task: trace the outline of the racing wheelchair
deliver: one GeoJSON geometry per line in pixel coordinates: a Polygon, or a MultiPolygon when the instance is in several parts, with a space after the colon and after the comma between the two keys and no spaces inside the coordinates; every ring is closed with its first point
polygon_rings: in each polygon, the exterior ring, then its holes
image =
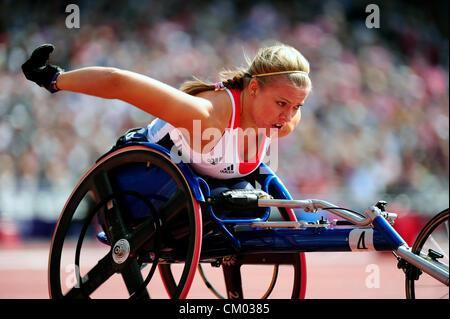
{"type": "Polygon", "coordinates": [[[255,185],[255,190],[227,190],[215,196],[211,195],[209,185],[175,154],[161,145],[134,140],[115,147],[99,159],[84,175],[69,197],[58,219],[51,243],[48,271],[49,294],[51,298],[94,298],[100,288],[108,290],[111,280],[120,281],[123,287],[122,297],[137,298],[155,298],[155,293],[165,289],[169,298],[187,298],[195,275],[198,270],[206,286],[219,298],[245,298],[245,288],[254,284],[241,275],[241,266],[252,267],[263,264],[273,270],[270,281],[261,293],[262,298],[268,298],[276,284],[279,267],[285,265],[293,269],[292,284],[286,298],[304,298],[306,290],[306,267],[305,252],[368,251],[392,251],[405,274],[406,298],[428,298],[428,281],[432,279],[437,295],[431,297],[448,295],[448,208],[438,214],[423,228],[413,246],[409,247],[392,226],[397,214],[386,212],[386,203],[380,200],[362,214],[318,199],[294,200],[282,182],[268,166],[263,164],[247,178],[255,185]],[[202,267],[206,263],[222,269],[227,293],[221,295],[207,279],[202,267]],[[323,209],[341,218],[339,220],[310,222],[298,220],[294,208],[313,213],[323,209]],[[164,288],[152,288],[153,280],[159,278],[164,288]],[[92,245],[100,245],[102,249],[92,249],[92,245]]]}

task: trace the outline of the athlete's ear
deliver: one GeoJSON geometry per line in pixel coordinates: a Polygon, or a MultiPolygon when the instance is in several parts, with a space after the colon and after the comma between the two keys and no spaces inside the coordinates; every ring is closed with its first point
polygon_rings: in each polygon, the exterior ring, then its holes
{"type": "Polygon", "coordinates": [[[248,85],[248,89],[251,96],[256,96],[260,88],[260,86],[258,82],[254,77],[253,79],[251,79],[248,85]]]}

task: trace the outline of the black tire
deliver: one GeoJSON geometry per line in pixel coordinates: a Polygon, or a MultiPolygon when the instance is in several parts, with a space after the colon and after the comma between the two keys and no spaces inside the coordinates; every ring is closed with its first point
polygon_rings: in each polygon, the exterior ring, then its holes
{"type": "MultiPolygon", "coordinates": [[[[267,272],[267,277],[271,279],[268,285],[262,289],[260,296],[251,298],[268,299],[276,284],[280,265],[286,265],[293,266],[293,278],[291,295],[284,298],[299,299],[303,299],[305,295],[306,285],[306,262],[304,253],[284,253],[262,254],[255,253],[255,254],[228,256],[224,258],[221,266],[224,280],[226,293],[222,294],[211,284],[205,274],[203,269],[199,264],[199,272],[203,281],[210,291],[219,299],[242,299],[246,290],[243,284],[254,286],[255,283],[246,282],[242,280],[241,271],[242,266],[253,265],[268,265],[273,266],[271,272],[267,272]]],[[[170,265],[159,265],[161,275],[166,286],[168,293],[171,294],[174,288],[173,280],[173,276],[170,265]]],[[[293,218],[293,213],[289,214],[284,208],[280,208],[279,211],[282,220],[291,220],[293,218]]]]}
{"type": "Polygon", "coordinates": [[[120,295],[127,297],[150,297],[145,286],[152,275],[159,259],[165,262],[184,262],[184,267],[180,279],[177,283],[173,298],[185,296],[189,290],[199,260],[202,235],[202,221],[189,185],[181,171],[166,155],[158,151],[144,146],[136,145],[124,147],[105,156],[84,175],[68,199],[58,221],[53,235],[50,252],[48,274],[50,298],[92,298],[99,286],[107,286],[106,282],[119,273],[127,289],[120,295]],[[106,248],[98,254],[98,258],[93,266],[87,266],[88,272],[80,266],[80,255],[83,255],[83,239],[91,239],[102,228],[107,238],[107,245],[100,244],[96,239],[87,242],[89,247],[96,244],[106,248]],[[150,189],[159,187],[156,172],[165,177],[165,181],[171,188],[166,197],[152,194],[150,189]],[[76,277],[67,287],[68,279],[61,276],[68,262],[73,261],[76,277]],[[141,265],[153,262],[151,271],[144,282],[141,271],[141,265]],[[139,175],[134,179],[127,180],[131,169],[137,170],[139,175]],[[161,252],[162,248],[171,251],[170,256],[161,252]],[[145,182],[146,189],[141,190],[139,182],[145,182]],[[72,238],[78,242],[74,253],[72,238]],[[145,216],[134,216],[137,210],[145,216]],[[122,185],[135,185],[124,190],[122,185]]]}
{"type": "MultiPolygon", "coordinates": [[[[444,253],[443,262],[448,266],[449,240],[448,226],[449,218],[449,209],[446,209],[435,216],[426,224],[419,234],[412,247],[412,253],[419,254],[422,252],[428,255],[428,242],[432,241],[434,236],[439,236],[440,250],[437,246],[433,247],[434,250],[438,250],[439,253],[444,253]]],[[[447,286],[430,277],[426,274],[421,274],[417,280],[417,276],[421,272],[415,267],[411,266],[407,271],[405,284],[406,290],[406,299],[438,298],[442,297],[448,299],[449,293],[447,286]]]]}
{"type": "MultiPolygon", "coordinates": [[[[272,279],[267,287],[266,291],[262,290],[263,292],[261,299],[268,299],[276,284],[276,278],[275,274],[278,273],[280,265],[286,265],[293,266],[293,270],[292,289],[290,295],[282,296],[285,298],[297,299],[301,298],[302,263],[301,254],[299,253],[271,253],[269,254],[252,254],[237,256],[231,256],[222,267],[226,286],[227,297],[230,299],[240,299],[245,297],[245,291],[251,290],[244,285],[249,285],[253,290],[254,283],[242,280],[242,266],[263,265],[268,265],[273,266],[274,275],[272,275],[272,279]]],[[[266,273],[270,276],[270,271],[266,273]]]]}
{"type": "MultiPolygon", "coordinates": [[[[306,285],[306,262],[304,253],[282,253],[258,254],[231,256],[224,262],[222,266],[226,289],[227,298],[232,299],[241,299],[245,298],[246,291],[245,284],[253,288],[254,283],[242,280],[242,266],[253,265],[273,265],[273,274],[272,279],[266,289],[261,295],[260,299],[268,299],[276,284],[278,271],[281,265],[286,265],[293,266],[293,271],[292,288],[290,296],[285,296],[282,298],[303,299],[305,295],[306,285]]],[[[282,220],[287,221],[294,219],[293,212],[289,214],[286,208],[278,208],[282,220]]],[[[270,194],[276,194],[274,191],[270,194]]]]}

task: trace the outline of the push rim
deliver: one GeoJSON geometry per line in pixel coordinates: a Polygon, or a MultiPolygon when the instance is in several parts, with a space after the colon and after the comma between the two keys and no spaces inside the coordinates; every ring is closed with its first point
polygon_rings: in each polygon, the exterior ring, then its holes
{"type": "MultiPolygon", "coordinates": [[[[88,280],[83,285],[89,287],[87,296],[73,293],[76,287],[70,289],[68,294],[63,295],[61,272],[64,243],[77,208],[83,200],[93,193],[94,178],[127,163],[143,163],[155,165],[169,175],[178,187],[177,196],[183,199],[182,207],[177,207],[176,201],[167,201],[175,204],[163,206],[167,208],[174,208],[178,211],[186,211],[189,231],[185,262],[182,274],[173,297],[182,298],[186,296],[192,283],[195,271],[197,267],[200,254],[201,242],[201,216],[196,208],[190,187],[178,167],[163,154],[157,151],[141,146],[127,146],[108,155],[90,169],[82,178],[67,201],[58,221],[52,240],[49,258],[49,293],[51,298],[74,297],[87,297],[115,273],[120,271],[128,289],[130,296],[143,282],[140,266],[136,257],[130,259],[125,268],[116,266],[110,250],[99,260],[97,265],[90,270],[83,280],[88,280]],[[134,282],[129,284],[126,280],[134,282]]],[[[146,221],[146,229],[140,226],[127,237],[131,242],[141,245],[147,240],[144,230],[152,230],[155,234],[154,221],[146,221]]],[[[136,252],[139,247],[135,247],[136,252]]]]}

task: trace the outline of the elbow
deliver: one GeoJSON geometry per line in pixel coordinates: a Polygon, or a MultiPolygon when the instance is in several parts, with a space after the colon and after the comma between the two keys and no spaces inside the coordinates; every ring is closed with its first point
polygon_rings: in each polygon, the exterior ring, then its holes
{"type": "Polygon", "coordinates": [[[214,113],[214,109],[212,103],[208,100],[202,99],[198,105],[198,118],[204,121],[210,122],[217,118],[216,117],[214,113]]]}
{"type": "Polygon", "coordinates": [[[113,90],[120,88],[123,83],[123,71],[117,68],[110,67],[112,68],[106,68],[106,78],[111,87],[111,89],[115,89],[113,90]]]}
{"type": "Polygon", "coordinates": [[[208,100],[202,100],[201,103],[201,108],[203,116],[207,118],[211,118],[210,117],[215,115],[214,112],[214,110],[212,102],[208,100]]]}

